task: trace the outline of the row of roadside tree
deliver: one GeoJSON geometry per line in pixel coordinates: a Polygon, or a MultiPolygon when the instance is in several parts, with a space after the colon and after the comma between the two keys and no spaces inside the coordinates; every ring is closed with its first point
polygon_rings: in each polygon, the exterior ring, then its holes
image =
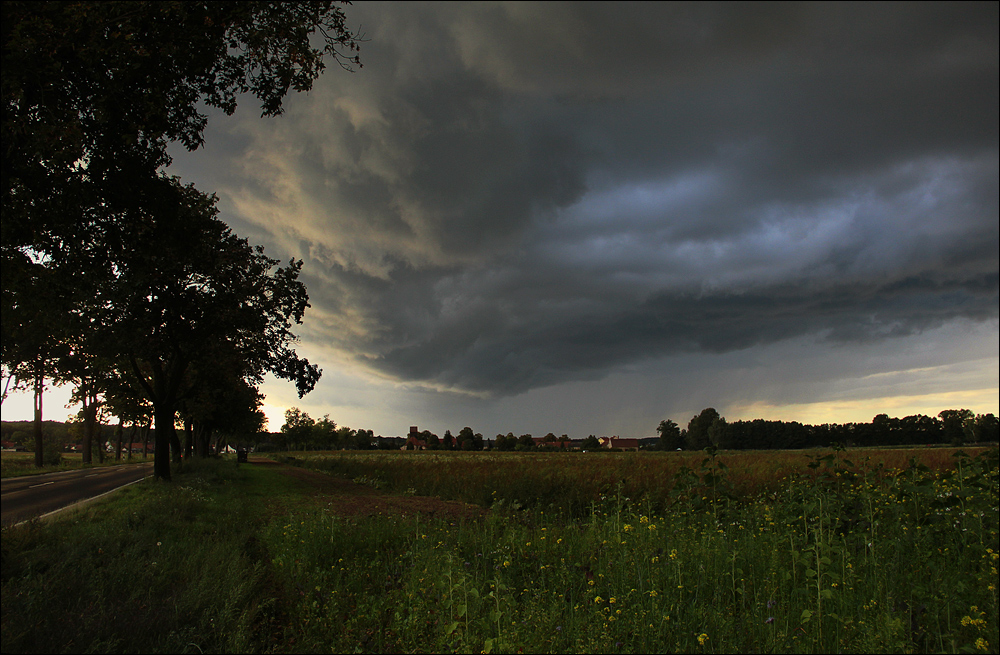
{"type": "Polygon", "coordinates": [[[309,90],[329,54],[343,65],[357,61],[355,36],[345,28],[344,12],[331,2],[170,3],[166,2],[41,3],[2,2],[3,42],[2,93],[3,102],[2,333],[3,399],[15,387],[34,391],[36,465],[43,465],[42,400],[46,384],[71,384],[84,421],[83,460],[91,460],[99,407],[118,418],[119,426],[155,426],[154,474],[169,480],[171,463],[185,452],[208,456],[214,432],[259,432],[263,419],[258,386],[267,372],[295,383],[300,397],[314,388],[322,371],[296,354],[294,328],[310,303],[299,276],[303,262],[292,260],[284,265],[233,232],[218,216],[215,197],[166,174],[170,142],[195,150],[202,144],[207,105],[232,114],[240,97],[255,95],[265,117],[280,114],[288,90],[309,90]],[[183,445],[174,428],[179,416],[185,425],[183,445]]]}

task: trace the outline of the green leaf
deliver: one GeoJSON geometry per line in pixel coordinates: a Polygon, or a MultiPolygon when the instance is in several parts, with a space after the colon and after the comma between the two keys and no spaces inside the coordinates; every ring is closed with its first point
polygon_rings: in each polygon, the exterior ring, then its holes
{"type": "Polygon", "coordinates": [[[820,592],[820,596],[824,599],[830,599],[834,596],[833,595],[832,591],[828,589],[825,589],[820,592]]]}
{"type": "Polygon", "coordinates": [[[457,628],[459,624],[457,621],[456,621],[449,624],[446,630],[446,634],[452,634],[457,628]]]}
{"type": "Polygon", "coordinates": [[[484,643],[483,652],[487,654],[491,653],[493,645],[493,639],[486,639],[484,643]]]}
{"type": "Polygon", "coordinates": [[[807,609],[804,609],[801,614],[800,619],[801,623],[807,623],[810,619],[813,613],[813,612],[807,609]]]}

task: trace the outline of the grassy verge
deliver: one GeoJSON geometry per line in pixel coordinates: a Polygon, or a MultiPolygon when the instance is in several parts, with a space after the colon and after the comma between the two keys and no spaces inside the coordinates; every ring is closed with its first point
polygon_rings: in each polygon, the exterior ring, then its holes
{"type": "MultiPolygon", "coordinates": [[[[142,483],[64,521],[3,532],[3,632],[6,652],[110,651],[418,652],[669,652],[997,652],[998,472],[996,451],[934,471],[919,462],[894,470],[847,462],[842,454],[820,453],[790,472],[776,489],[765,483],[757,493],[737,494],[727,467],[711,457],[677,472],[662,503],[649,493],[634,494],[621,479],[578,515],[546,498],[525,508],[515,498],[495,500],[488,518],[473,522],[393,516],[343,518],[335,506],[316,500],[309,487],[268,467],[209,461],[186,467],[172,485],[142,483]]],[[[382,487],[413,479],[400,461],[422,469],[434,460],[473,495],[478,479],[455,460],[413,458],[391,461],[395,474],[358,474],[358,480],[382,487]]],[[[540,466],[521,460],[525,480],[537,475],[540,466]]]]}
{"type": "Polygon", "coordinates": [[[210,461],[190,465],[169,485],[147,481],[130,487],[61,521],[4,530],[2,541],[2,632],[5,652],[105,651],[110,652],[180,652],[264,650],[279,629],[283,583],[272,576],[266,545],[258,537],[268,519],[256,509],[270,495],[282,495],[286,478],[245,466],[237,470],[234,463],[210,461]]]}

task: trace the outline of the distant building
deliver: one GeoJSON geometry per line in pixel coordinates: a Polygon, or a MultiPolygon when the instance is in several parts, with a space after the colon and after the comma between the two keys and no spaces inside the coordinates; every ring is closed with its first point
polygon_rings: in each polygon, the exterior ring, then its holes
{"type": "Polygon", "coordinates": [[[640,440],[636,438],[622,438],[615,436],[610,437],[604,437],[598,438],[602,448],[609,449],[632,450],[639,451],[640,440]]]}
{"type": "Polygon", "coordinates": [[[410,426],[410,430],[405,444],[400,450],[423,450],[427,449],[427,445],[426,441],[420,438],[420,434],[417,426],[410,426]]]}

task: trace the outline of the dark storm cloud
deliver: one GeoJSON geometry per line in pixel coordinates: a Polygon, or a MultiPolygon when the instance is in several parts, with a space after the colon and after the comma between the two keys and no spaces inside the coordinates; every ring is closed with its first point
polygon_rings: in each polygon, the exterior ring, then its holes
{"type": "Polygon", "coordinates": [[[308,336],[400,380],[483,394],[509,394],[559,382],[599,378],[623,364],[680,352],[723,352],[810,334],[841,342],[888,339],[936,327],[956,318],[994,319],[998,312],[998,21],[996,4],[837,5],[789,4],[399,4],[352,7],[369,34],[363,71],[348,78],[326,75],[306,102],[293,107],[277,126],[254,127],[236,163],[252,183],[230,189],[239,217],[270,234],[271,246],[307,260],[306,279],[319,322],[308,336]]]}
{"type": "Polygon", "coordinates": [[[506,315],[488,303],[457,320],[443,321],[427,341],[393,350],[379,364],[405,379],[434,380],[450,388],[505,393],[516,393],[570,379],[589,379],[618,364],[680,352],[725,352],[813,333],[835,342],[868,341],[904,336],[937,327],[959,316],[981,321],[995,316],[998,302],[998,276],[995,271],[961,278],[946,278],[926,273],[879,286],[859,282],[818,289],[791,285],[772,285],[757,291],[741,293],[689,294],[662,293],[635,306],[601,312],[550,315],[541,307],[535,316],[537,322],[524,330],[505,325],[506,315]]]}

